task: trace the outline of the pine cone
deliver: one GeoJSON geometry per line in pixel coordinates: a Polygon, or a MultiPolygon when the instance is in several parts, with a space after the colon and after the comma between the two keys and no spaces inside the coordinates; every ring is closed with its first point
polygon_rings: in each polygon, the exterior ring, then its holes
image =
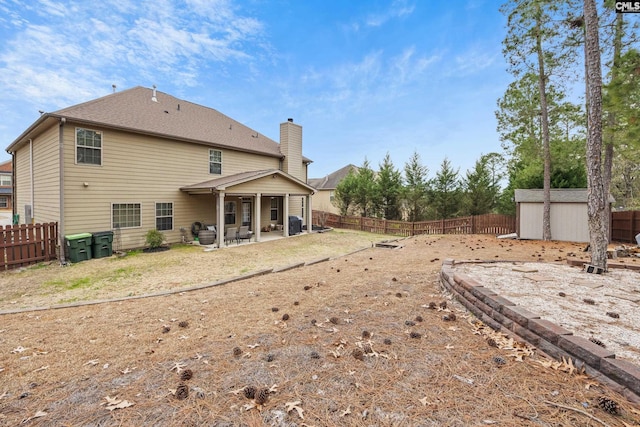
{"type": "Polygon", "coordinates": [[[362,338],[365,339],[369,339],[371,337],[371,333],[369,331],[365,330],[363,330],[362,333],[362,338]]]}
{"type": "Polygon", "coordinates": [[[253,386],[246,386],[244,389],[244,394],[247,399],[254,399],[256,394],[256,388],[253,386]]]}
{"type": "Polygon", "coordinates": [[[285,321],[289,320],[290,316],[287,314],[283,314],[282,319],[284,321],[285,321]]]}
{"type": "Polygon", "coordinates": [[[256,392],[255,397],[254,399],[256,404],[261,405],[263,405],[268,399],[269,390],[265,388],[263,388],[256,392]]]}
{"type": "Polygon", "coordinates": [[[373,352],[373,350],[370,344],[367,343],[363,345],[363,353],[366,354],[372,354],[373,352]]]}
{"type": "Polygon", "coordinates": [[[487,344],[492,347],[498,347],[498,345],[494,338],[488,338],[487,340],[487,344]]]}
{"type": "Polygon", "coordinates": [[[614,401],[603,396],[602,396],[598,398],[598,404],[600,408],[609,413],[613,415],[618,415],[619,413],[619,409],[618,404],[614,401]]]}
{"type": "Polygon", "coordinates": [[[450,313],[448,314],[443,316],[442,319],[445,321],[455,321],[456,319],[456,315],[454,313],[450,313]]]}
{"type": "Polygon", "coordinates": [[[420,315],[416,316],[415,321],[418,322],[422,322],[423,320],[422,316],[418,316],[420,315]]]}
{"type": "Polygon", "coordinates": [[[170,332],[171,328],[169,326],[165,325],[162,329],[162,333],[166,333],[170,332]]]}
{"type": "Polygon", "coordinates": [[[618,313],[614,312],[606,312],[606,315],[612,318],[618,319],[619,317],[620,319],[620,315],[618,313]]]}
{"type": "Polygon", "coordinates": [[[186,369],[184,370],[183,370],[180,376],[181,380],[185,381],[189,380],[193,377],[193,373],[191,369],[186,369]]]}
{"type": "Polygon", "coordinates": [[[352,352],[352,356],[356,359],[362,361],[364,360],[364,355],[363,351],[359,348],[355,348],[352,352]]]}
{"type": "Polygon", "coordinates": [[[234,347],[233,350],[233,354],[236,358],[237,357],[241,356],[243,352],[241,348],[239,347],[234,347]]]}
{"type": "Polygon", "coordinates": [[[310,287],[312,286],[306,285],[304,286],[304,290],[308,290],[312,288],[310,287]]]}
{"type": "Polygon", "coordinates": [[[415,322],[414,322],[410,320],[406,320],[405,323],[406,326],[415,326],[415,322]]]}
{"type": "Polygon", "coordinates": [[[386,345],[390,345],[392,344],[392,340],[388,338],[385,338],[383,342],[386,345]]]}
{"type": "Polygon", "coordinates": [[[560,297],[564,297],[567,295],[563,292],[559,292],[558,294],[560,297]]]}
{"type": "Polygon", "coordinates": [[[320,355],[315,351],[312,351],[310,355],[311,358],[314,359],[320,359],[320,355]]]}
{"type": "Polygon", "coordinates": [[[331,323],[336,325],[339,324],[339,319],[336,317],[331,317],[329,320],[331,323]]]}
{"type": "Polygon", "coordinates": [[[433,310],[437,308],[437,304],[434,302],[429,302],[428,307],[428,308],[433,310]]]}
{"type": "Polygon", "coordinates": [[[606,348],[606,346],[603,342],[598,339],[594,337],[590,337],[589,340],[590,341],[595,344],[604,348],[606,348]]]}
{"type": "Polygon", "coordinates": [[[439,303],[439,307],[443,309],[446,309],[447,307],[447,302],[445,301],[443,301],[439,303]]]}
{"type": "Polygon", "coordinates": [[[500,366],[506,364],[506,360],[503,358],[499,356],[495,356],[493,359],[493,361],[495,364],[500,366]]]}
{"type": "Polygon", "coordinates": [[[276,357],[272,354],[267,354],[266,359],[267,362],[272,362],[275,358],[276,357]]]}
{"type": "Polygon", "coordinates": [[[277,307],[272,307],[272,312],[278,312],[279,310],[279,308],[277,307]]]}
{"type": "Polygon", "coordinates": [[[410,334],[410,338],[418,339],[421,338],[421,334],[417,332],[411,332],[410,334]]]}
{"type": "Polygon", "coordinates": [[[186,385],[182,384],[177,387],[175,394],[175,397],[180,400],[183,400],[187,398],[189,394],[189,389],[186,385]]]}
{"type": "Polygon", "coordinates": [[[595,301],[593,299],[589,298],[585,298],[584,297],[583,302],[589,305],[595,305],[595,301]]]}
{"type": "Polygon", "coordinates": [[[180,321],[178,324],[179,327],[183,328],[187,328],[189,325],[188,321],[180,321]]]}

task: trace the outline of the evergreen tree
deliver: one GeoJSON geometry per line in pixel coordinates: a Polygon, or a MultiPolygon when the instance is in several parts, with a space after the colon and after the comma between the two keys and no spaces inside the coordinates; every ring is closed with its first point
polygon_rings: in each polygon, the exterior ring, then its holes
{"type": "Polygon", "coordinates": [[[369,161],[365,158],[364,162],[355,175],[353,197],[353,203],[361,217],[367,217],[375,215],[375,201],[377,193],[376,186],[375,174],[371,168],[369,161]]]}
{"type": "Polygon", "coordinates": [[[491,153],[487,155],[482,155],[480,159],[476,161],[474,168],[468,171],[462,181],[462,186],[464,191],[463,206],[464,215],[480,215],[492,212],[496,205],[500,188],[499,183],[500,176],[497,172],[496,166],[500,156],[496,153],[491,153]]]}
{"type": "Polygon", "coordinates": [[[454,170],[449,160],[446,157],[441,164],[440,168],[432,182],[432,204],[435,209],[437,219],[446,219],[456,216],[460,207],[460,186],[458,180],[458,170],[454,170]]]}
{"type": "Polygon", "coordinates": [[[339,210],[341,216],[346,216],[353,212],[355,205],[356,175],[352,168],[348,173],[336,186],[333,203],[339,210]]]}
{"type": "Polygon", "coordinates": [[[407,215],[407,220],[411,222],[424,221],[427,217],[427,208],[429,187],[428,178],[428,168],[421,164],[420,157],[415,150],[404,168],[405,184],[402,195],[407,215]]]}
{"type": "Polygon", "coordinates": [[[398,220],[402,219],[400,200],[402,189],[402,177],[400,173],[394,166],[389,153],[388,152],[379,166],[379,170],[376,181],[376,186],[377,196],[375,199],[378,205],[375,210],[380,213],[384,219],[391,220],[398,220]]]}

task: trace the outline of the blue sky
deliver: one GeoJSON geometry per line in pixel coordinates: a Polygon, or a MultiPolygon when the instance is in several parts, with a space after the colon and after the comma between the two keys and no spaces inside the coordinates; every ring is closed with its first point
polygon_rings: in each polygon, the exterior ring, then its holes
{"type": "Polygon", "coordinates": [[[158,90],[218,110],[278,142],[280,123],[291,117],[303,127],[303,154],[312,160],[309,177],[322,177],[350,163],[359,165],[367,158],[375,170],[388,151],[396,167],[401,170],[415,150],[433,178],[445,156],[464,174],[483,153],[501,151],[494,114],[496,103],[510,81],[501,51],[505,20],[498,10],[499,0],[420,1],[416,0],[251,0],[237,1],[215,0],[104,0],[98,1],[0,0],[0,115],[0,162],[10,158],[4,149],[39,117],[38,110],[51,111],[112,93],[112,83],[120,89],[157,84],[158,90]]]}

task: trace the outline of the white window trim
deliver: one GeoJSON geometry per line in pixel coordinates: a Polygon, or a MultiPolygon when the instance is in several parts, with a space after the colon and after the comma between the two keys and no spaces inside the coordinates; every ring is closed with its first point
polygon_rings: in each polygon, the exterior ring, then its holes
{"type": "Polygon", "coordinates": [[[235,201],[229,200],[224,202],[224,216],[225,224],[223,225],[233,225],[237,224],[237,218],[238,214],[237,209],[237,202],[235,201]],[[232,223],[227,223],[226,220],[226,216],[232,214],[234,215],[234,222],[232,223]],[[233,212],[227,212],[227,204],[233,204],[234,207],[233,212]]]}
{"type": "MultiPolygon", "coordinates": [[[[172,225],[171,229],[167,230],[160,230],[164,232],[167,231],[174,231],[175,223],[174,206],[175,206],[174,202],[170,201],[156,201],[158,202],[154,202],[154,226],[157,230],[157,219],[159,218],[157,214],[157,204],[161,203],[166,204],[171,204],[171,212],[172,212],[170,216],[171,218],[172,219],[171,224],[172,225]]],[[[169,216],[162,216],[162,218],[164,218],[169,217],[169,216]]]]}
{"type": "Polygon", "coordinates": [[[209,174],[211,175],[222,176],[223,172],[223,155],[222,150],[214,149],[209,149],[209,174]],[[220,168],[220,174],[215,174],[211,172],[211,164],[214,163],[211,159],[212,155],[212,152],[219,152],[220,154],[220,162],[219,160],[220,168]]]}
{"type": "Polygon", "coordinates": [[[75,127],[74,132],[74,161],[76,165],[94,167],[102,167],[104,162],[104,136],[105,136],[104,132],[93,129],[81,127],[75,127]],[[78,148],[77,133],[78,129],[89,130],[101,135],[101,145],[99,148],[93,147],[88,147],[86,148],[99,149],[100,151],[100,165],[89,163],[78,163],[78,148]]]}
{"type": "Polygon", "coordinates": [[[143,208],[143,204],[140,202],[134,202],[128,201],[130,202],[112,202],[110,208],[110,213],[111,219],[110,223],[111,227],[115,229],[114,223],[113,220],[113,209],[114,205],[119,204],[117,205],[128,204],[136,204],[140,205],[140,226],[122,227],[121,225],[120,230],[131,229],[135,229],[142,228],[143,226],[143,214],[142,216],[143,208]]]}

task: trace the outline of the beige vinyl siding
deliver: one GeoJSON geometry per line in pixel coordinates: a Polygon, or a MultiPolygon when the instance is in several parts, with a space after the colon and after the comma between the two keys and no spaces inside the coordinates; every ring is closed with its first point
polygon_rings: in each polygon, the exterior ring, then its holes
{"type": "Polygon", "coordinates": [[[315,210],[333,213],[338,214],[340,213],[339,209],[332,204],[330,200],[330,195],[333,190],[316,190],[315,194],[312,197],[312,208],[315,210]]]}
{"type": "Polygon", "coordinates": [[[33,151],[33,180],[35,191],[32,198],[31,157],[29,143],[24,144],[16,153],[16,206],[17,212],[20,216],[20,223],[25,223],[25,205],[32,205],[33,221],[37,223],[55,222],[59,220],[59,182],[58,127],[54,126],[34,139],[32,143],[33,151]]]}
{"type": "MultiPolygon", "coordinates": [[[[177,142],[105,129],[95,128],[90,129],[103,132],[102,149],[102,165],[75,165],[75,125],[67,123],[65,127],[65,202],[66,234],[111,230],[111,203],[141,203],[141,227],[120,230],[120,240],[122,249],[145,246],[144,236],[148,230],[155,228],[155,202],[165,200],[173,202],[174,230],[164,232],[168,242],[181,242],[180,227],[186,227],[189,239],[191,224],[195,221],[215,223],[215,195],[190,195],[179,190],[180,187],[209,180],[216,176],[209,174],[209,146],[177,142]]],[[[279,159],[222,149],[222,177],[244,171],[277,168],[279,159]]]]}
{"type": "Polygon", "coordinates": [[[302,147],[302,127],[292,123],[283,123],[281,126],[280,136],[281,142],[281,149],[284,155],[286,156],[284,160],[283,171],[297,178],[306,182],[306,178],[303,174],[302,147]]]}

